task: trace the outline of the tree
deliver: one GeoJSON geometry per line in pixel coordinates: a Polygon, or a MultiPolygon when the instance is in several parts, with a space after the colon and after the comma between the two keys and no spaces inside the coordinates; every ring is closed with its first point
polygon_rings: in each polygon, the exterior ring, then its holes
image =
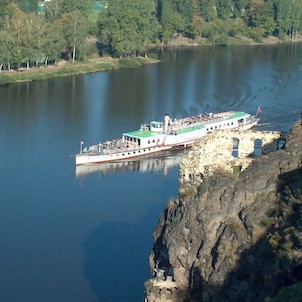
{"type": "Polygon", "coordinates": [[[59,19],[62,14],[63,10],[61,5],[62,1],[60,0],[53,0],[46,3],[45,4],[45,15],[48,20],[54,21],[59,19]]]}
{"type": "Polygon", "coordinates": [[[215,0],[199,0],[200,2],[200,4],[201,14],[205,21],[209,22],[214,20],[217,16],[216,9],[215,0]]]}
{"type": "Polygon", "coordinates": [[[174,32],[175,26],[175,16],[178,20],[178,17],[173,9],[172,5],[171,0],[161,0],[161,4],[160,6],[161,10],[160,15],[160,21],[162,28],[162,42],[166,42],[170,41],[175,31],[174,32]]]}
{"type": "Polygon", "coordinates": [[[235,17],[239,18],[240,17],[243,15],[246,8],[249,2],[249,0],[233,0],[234,8],[234,13],[235,17]]]}
{"type": "Polygon", "coordinates": [[[10,2],[10,0],[1,0],[0,3],[0,28],[2,27],[4,19],[6,15],[6,8],[7,6],[10,2]]]}
{"type": "Polygon", "coordinates": [[[192,0],[192,8],[193,12],[192,23],[191,23],[189,32],[191,36],[195,39],[196,36],[201,36],[203,24],[204,24],[204,21],[201,15],[200,10],[199,4],[198,0],[192,0]]]}
{"type": "Polygon", "coordinates": [[[89,27],[87,19],[78,11],[71,11],[73,12],[62,14],[61,20],[63,27],[63,33],[67,44],[68,54],[72,56],[72,61],[75,62],[76,57],[84,57],[84,50],[85,40],[88,34],[89,27]]]}
{"type": "Polygon", "coordinates": [[[80,12],[87,17],[92,10],[94,5],[94,0],[60,0],[59,3],[61,7],[62,12],[65,13],[69,13],[74,11],[78,11],[80,12]]]}
{"type": "Polygon", "coordinates": [[[126,56],[135,55],[145,49],[145,47],[149,41],[153,40],[158,31],[158,25],[155,16],[155,6],[152,0],[143,0],[135,2],[128,0],[121,1],[117,0],[109,0],[107,8],[101,11],[98,24],[100,35],[100,40],[102,47],[106,47],[112,54],[120,56],[126,56]]]}
{"type": "Polygon", "coordinates": [[[134,2],[134,9],[136,12],[136,21],[138,36],[136,43],[136,49],[139,53],[143,52],[146,57],[146,48],[148,44],[155,41],[158,36],[158,33],[160,28],[155,16],[156,14],[155,5],[153,1],[146,0],[144,1],[140,1],[134,2]]]}
{"type": "Polygon", "coordinates": [[[262,2],[263,1],[258,1],[252,2],[246,13],[247,22],[248,26],[250,26],[263,33],[265,36],[270,35],[275,31],[276,25],[274,19],[274,5],[273,0],[269,0],[262,2]]]}
{"type": "Polygon", "coordinates": [[[38,0],[17,0],[13,1],[9,1],[11,2],[15,2],[20,8],[23,12],[36,12],[37,10],[38,4],[38,0]]]}
{"type": "Polygon", "coordinates": [[[298,0],[276,0],[275,3],[276,20],[277,26],[278,35],[282,37],[285,34],[290,35],[292,38],[294,35],[296,30],[301,29],[302,6],[302,2],[298,0]]]}
{"type": "Polygon", "coordinates": [[[31,51],[28,55],[30,61],[34,61],[37,67],[45,58],[45,47],[47,36],[47,26],[44,18],[40,16],[35,13],[30,13],[32,14],[27,14],[27,18],[26,22],[27,26],[27,32],[28,36],[26,45],[27,51],[31,51]]]}
{"type": "Polygon", "coordinates": [[[217,14],[219,18],[225,20],[229,18],[232,14],[232,5],[231,0],[216,0],[216,4],[217,14]]]}
{"type": "Polygon", "coordinates": [[[1,30],[0,33],[0,72],[5,65],[9,71],[11,68],[12,61],[13,57],[12,55],[14,47],[15,41],[13,36],[8,32],[4,30],[1,30]]]}
{"type": "Polygon", "coordinates": [[[195,0],[173,0],[173,7],[175,7],[175,10],[180,14],[182,21],[184,24],[185,29],[189,27],[191,24],[193,17],[193,6],[192,2],[195,0]]]}
{"type": "Polygon", "coordinates": [[[45,40],[44,47],[44,55],[45,53],[44,64],[47,65],[48,61],[52,61],[56,62],[60,59],[62,50],[66,45],[64,37],[63,32],[62,22],[59,20],[53,22],[49,22],[46,26],[45,40]]]}

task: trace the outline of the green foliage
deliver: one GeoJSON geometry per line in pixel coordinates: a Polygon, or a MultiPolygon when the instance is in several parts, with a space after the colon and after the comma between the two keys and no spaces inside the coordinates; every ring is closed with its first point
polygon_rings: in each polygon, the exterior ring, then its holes
{"type": "Polygon", "coordinates": [[[107,0],[101,11],[93,10],[95,0],[53,0],[45,3],[45,13],[42,17],[37,15],[37,0],[1,0],[0,5],[0,71],[26,64],[26,67],[41,64],[47,65],[49,61],[56,61],[60,59],[61,53],[65,53],[72,61],[85,59],[86,54],[95,51],[95,46],[90,45],[92,41],[101,48],[101,53],[109,53],[114,56],[127,57],[146,55],[147,47],[151,44],[158,44],[158,40],[163,44],[167,44],[176,36],[186,36],[193,39],[204,38],[211,43],[221,45],[228,45],[240,40],[235,38],[247,36],[257,42],[262,42],[264,37],[271,35],[276,35],[284,39],[287,35],[294,38],[302,29],[302,0],[171,0],[142,0],[138,1],[126,0],[107,0]],[[99,43],[95,43],[96,38],[90,40],[89,35],[99,36],[99,43]]]}
{"type": "Polygon", "coordinates": [[[11,2],[15,2],[23,12],[35,12],[37,9],[38,4],[38,0],[16,0],[14,1],[9,1],[11,2]]]}
{"type": "Polygon", "coordinates": [[[249,2],[249,0],[233,0],[234,5],[233,10],[234,8],[234,16],[237,18],[242,16],[244,10],[247,6],[249,2]]]}
{"type": "Polygon", "coordinates": [[[274,19],[274,4],[273,0],[268,0],[268,1],[261,3],[263,2],[256,3],[247,10],[247,20],[248,26],[252,27],[253,28],[258,28],[262,30],[262,36],[265,35],[265,36],[270,35],[274,32],[276,25],[274,19]]]}
{"type": "Polygon", "coordinates": [[[257,42],[261,43],[263,40],[264,35],[264,31],[263,28],[257,27],[253,28],[249,28],[246,32],[247,36],[256,41],[257,42]]]}
{"type": "Polygon", "coordinates": [[[217,13],[219,18],[225,20],[231,17],[232,15],[233,6],[231,0],[216,0],[216,5],[217,13]]]}
{"type": "Polygon", "coordinates": [[[142,65],[140,63],[138,60],[131,58],[121,58],[119,62],[121,67],[126,68],[136,68],[142,65]]]}
{"type": "Polygon", "coordinates": [[[302,2],[299,0],[275,0],[276,27],[278,35],[282,37],[285,33],[293,37],[296,31],[302,29],[302,2]]]}
{"type": "Polygon", "coordinates": [[[201,14],[206,21],[209,22],[213,21],[217,16],[216,10],[215,7],[215,0],[200,0],[200,4],[201,14]]]}
{"type": "Polygon", "coordinates": [[[78,11],[70,11],[72,12],[63,14],[61,20],[62,24],[63,32],[67,45],[68,55],[71,56],[73,63],[76,58],[83,59],[84,57],[85,41],[89,28],[88,20],[78,11]]]}
{"type": "Polygon", "coordinates": [[[208,39],[211,43],[218,45],[227,45],[228,43],[228,37],[232,27],[232,23],[230,22],[226,22],[220,19],[217,19],[213,22],[209,22],[204,25],[203,30],[203,36],[208,39]]]}
{"type": "Polygon", "coordinates": [[[91,12],[94,6],[94,0],[80,0],[82,1],[76,0],[60,0],[60,5],[63,13],[69,13],[75,11],[80,11],[81,13],[82,14],[87,17],[91,12]]]}
{"type": "Polygon", "coordinates": [[[279,231],[278,233],[277,231],[273,233],[268,235],[268,241],[273,249],[275,250],[279,249],[281,245],[282,237],[279,233],[279,231]]]}
{"type": "Polygon", "coordinates": [[[283,288],[277,295],[273,300],[273,302],[299,302],[301,301],[302,293],[302,284],[301,282],[291,286],[283,288]]]}
{"type": "Polygon", "coordinates": [[[150,41],[154,41],[158,33],[159,28],[155,16],[155,7],[152,0],[145,0],[134,2],[131,0],[126,0],[121,3],[119,0],[108,0],[108,8],[101,11],[99,21],[99,26],[100,40],[103,46],[107,47],[110,52],[118,56],[133,56],[144,51],[146,46],[150,41]]]}

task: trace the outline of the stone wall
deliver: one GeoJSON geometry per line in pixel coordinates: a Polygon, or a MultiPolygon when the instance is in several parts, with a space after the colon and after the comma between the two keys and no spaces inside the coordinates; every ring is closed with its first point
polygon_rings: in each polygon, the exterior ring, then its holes
{"type": "Polygon", "coordinates": [[[231,130],[227,131],[217,131],[207,135],[195,142],[192,150],[189,154],[187,158],[182,161],[180,167],[180,191],[189,186],[196,186],[202,182],[202,177],[213,174],[213,172],[237,172],[245,170],[253,161],[255,157],[255,142],[261,143],[261,155],[266,155],[277,150],[280,141],[285,140],[282,133],[275,131],[256,131],[252,130],[244,131],[231,130]],[[234,155],[233,150],[236,140],[238,143],[238,152],[234,155]]]}
{"type": "Polygon", "coordinates": [[[169,276],[165,279],[162,275],[161,277],[157,277],[150,279],[149,280],[145,282],[145,302],[173,302],[177,301],[178,297],[178,289],[177,285],[175,281],[173,281],[171,276],[169,276]]]}

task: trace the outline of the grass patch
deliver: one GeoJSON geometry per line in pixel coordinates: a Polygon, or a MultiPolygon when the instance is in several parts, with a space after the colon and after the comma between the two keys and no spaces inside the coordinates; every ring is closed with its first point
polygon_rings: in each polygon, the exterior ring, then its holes
{"type": "Polygon", "coordinates": [[[15,71],[3,71],[0,75],[0,85],[4,85],[16,83],[25,81],[42,80],[50,78],[61,77],[81,74],[97,72],[102,71],[107,71],[119,68],[137,68],[143,65],[151,63],[157,62],[157,60],[146,58],[131,58],[113,59],[109,57],[97,58],[91,58],[84,62],[74,62],[76,63],[69,62],[60,65],[36,68],[32,68],[28,70],[23,70],[19,72],[15,71]]]}
{"type": "Polygon", "coordinates": [[[194,195],[196,192],[196,187],[190,186],[189,187],[183,188],[181,189],[179,193],[180,197],[184,197],[194,195]]]}
{"type": "Polygon", "coordinates": [[[138,60],[140,59],[134,58],[123,58],[119,60],[119,63],[120,67],[125,68],[136,68],[141,66],[142,65],[140,61],[138,60]]]}

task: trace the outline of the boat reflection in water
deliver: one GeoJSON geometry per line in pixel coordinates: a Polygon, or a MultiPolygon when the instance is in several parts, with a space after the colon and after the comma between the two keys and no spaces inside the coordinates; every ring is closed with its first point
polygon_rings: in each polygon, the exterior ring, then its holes
{"type": "Polygon", "coordinates": [[[82,177],[91,174],[97,173],[105,175],[110,173],[121,172],[128,172],[151,173],[157,173],[167,175],[169,170],[175,167],[179,166],[181,160],[187,156],[188,150],[181,150],[165,151],[152,155],[142,157],[135,159],[122,161],[102,163],[100,164],[89,164],[76,166],[76,177],[82,177]]]}

